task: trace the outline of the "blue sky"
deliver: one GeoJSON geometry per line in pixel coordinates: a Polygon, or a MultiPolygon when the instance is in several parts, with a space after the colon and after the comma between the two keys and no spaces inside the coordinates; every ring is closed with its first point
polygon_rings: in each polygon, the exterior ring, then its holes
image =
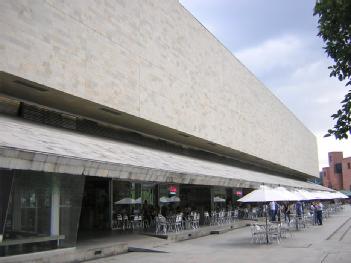
{"type": "Polygon", "coordinates": [[[320,168],[328,165],[327,152],[332,151],[343,151],[345,156],[351,156],[351,138],[347,141],[337,141],[333,138],[322,138],[328,129],[334,125],[330,117],[338,108],[343,97],[347,90],[344,85],[337,80],[329,77],[329,71],[327,67],[332,64],[322,49],[324,45],[322,40],[317,35],[317,17],[313,17],[313,8],[316,0],[187,0],[180,0],[181,4],[188,10],[217,38],[277,96],[317,137],[320,168]]]}

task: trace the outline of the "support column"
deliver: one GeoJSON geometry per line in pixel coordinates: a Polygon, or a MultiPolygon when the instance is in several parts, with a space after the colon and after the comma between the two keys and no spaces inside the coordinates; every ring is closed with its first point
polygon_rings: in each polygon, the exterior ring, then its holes
{"type": "Polygon", "coordinates": [[[109,226],[110,224],[110,229],[113,229],[113,180],[111,177],[109,180],[109,217],[110,221],[109,224],[110,222],[109,226]]]}
{"type": "Polygon", "coordinates": [[[210,186],[210,191],[211,205],[211,212],[214,212],[214,202],[213,197],[214,199],[214,195],[213,190],[214,192],[213,186],[210,186]]]}
{"type": "Polygon", "coordinates": [[[58,178],[55,176],[53,176],[52,184],[51,203],[51,225],[50,232],[51,236],[55,235],[59,235],[60,213],[60,186],[58,178]]]}
{"type": "MultiPolygon", "coordinates": [[[[12,218],[12,230],[17,231],[21,231],[21,215],[22,211],[21,206],[21,194],[24,190],[23,186],[15,184],[14,188],[12,192],[13,198],[13,208],[12,213],[13,211],[12,218]]],[[[14,175],[17,177],[14,179],[15,183],[19,181],[15,179],[18,178],[18,175],[14,175]]]]}

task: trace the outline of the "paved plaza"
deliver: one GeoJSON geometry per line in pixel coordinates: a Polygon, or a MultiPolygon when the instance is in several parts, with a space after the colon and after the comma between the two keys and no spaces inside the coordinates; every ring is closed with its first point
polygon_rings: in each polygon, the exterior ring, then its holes
{"type": "Polygon", "coordinates": [[[150,237],[144,237],[129,243],[131,250],[137,251],[113,257],[90,261],[96,263],[110,263],[117,262],[121,263],[138,262],[165,262],[169,263],[174,262],[245,262],[292,262],[296,263],[309,262],[321,262],[326,263],[330,262],[347,263],[351,262],[351,207],[347,206],[344,210],[324,221],[322,226],[312,226],[306,229],[299,231],[293,231],[292,236],[282,240],[280,244],[251,244],[250,228],[246,227],[238,229],[219,235],[212,235],[196,239],[180,242],[172,242],[150,237]]]}

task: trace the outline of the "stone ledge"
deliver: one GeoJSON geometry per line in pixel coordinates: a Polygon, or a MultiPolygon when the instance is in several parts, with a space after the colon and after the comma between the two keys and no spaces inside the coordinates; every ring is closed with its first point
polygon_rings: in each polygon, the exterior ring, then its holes
{"type": "Polygon", "coordinates": [[[113,256],[129,252],[128,251],[128,243],[115,243],[114,245],[106,244],[106,246],[101,245],[97,247],[77,248],[69,248],[52,250],[40,252],[18,255],[11,256],[5,257],[0,258],[0,263],[74,263],[106,257],[113,256]]]}

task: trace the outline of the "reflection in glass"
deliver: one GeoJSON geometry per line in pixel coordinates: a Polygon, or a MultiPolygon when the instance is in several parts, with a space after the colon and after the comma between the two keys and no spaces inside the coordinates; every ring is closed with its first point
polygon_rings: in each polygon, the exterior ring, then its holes
{"type": "Polygon", "coordinates": [[[12,184],[12,182],[13,176],[11,172],[7,170],[0,170],[0,242],[2,242],[4,229],[5,222],[8,206],[9,197],[12,184]]]}
{"type": "Polygon", "coordinates": [[[82,194],[84,183],[84,176],[33,172],[34,171],[15,171],[9,202],[9,206],[6,218],[5,228],[3,242],[11,241],[12,245],[2,247],[1,255],[9,255],[39,251],[61,247],[65,247],[74,246],[76,242],[78,222],[80,213],[82,194]]]}
{"type": "Polygon", "coordinates": [[[227,195],[226,188],[222,187],[213,187],[212,190],[213,202],[215,211],[225,210],[226,208],[226,201],[227,195]]]}
{"type": "Polygon", "coordinates": [[[160,211],[163,216],[167,216],[175,214],[178,209],[179,211],[180,202],[181,200],[179,196],[179,185],[177,184],[160,184],[159,187],[159,195],[160,211]]]}
{"type": "Polygon", "coordinates": [[[116,218],[118,214],[125,215],[139,214],[140,212],[142,200],[141,199],[141,183],[138,183],[126,181],[122,181],[114,180],[113,183],[113,210],[114,208],[113,214],[116,218]]]}

